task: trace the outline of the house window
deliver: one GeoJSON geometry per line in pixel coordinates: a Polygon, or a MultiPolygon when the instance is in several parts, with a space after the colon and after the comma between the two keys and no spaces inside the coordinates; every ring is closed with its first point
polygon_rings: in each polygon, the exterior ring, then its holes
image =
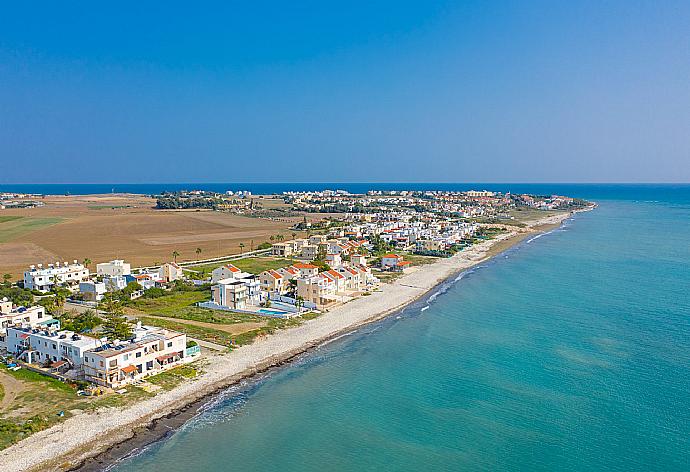
{"type": "Polygon", "coordinates": [[[137,352],[136,354],[136,358],[140,358],[142,353],[141,352],[137,352]]]}
{"type": "Polygon", "coordinates": [[[167,347],[170,347],[168,348],[172,347],[173,343],[172,342],[168,342],[167,345],[167,347]]]}
{"type": "Polygon", "coordinates": [[[109,367],[115,367],[117,364],[117,359],[116,359],[109,361],[109,367]]]}

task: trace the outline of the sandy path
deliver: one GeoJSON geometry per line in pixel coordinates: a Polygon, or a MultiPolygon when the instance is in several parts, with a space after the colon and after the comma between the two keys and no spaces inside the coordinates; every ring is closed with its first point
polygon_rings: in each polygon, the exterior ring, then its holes
{"type": "MultiPolygon", "coordinates": [[[[234,350],[229,354],[210,358],[204,374],[193,381],[124,409],[120,408],[104,409],[70,418],[63,423],[35,434],[15,445],[0,452],[0,471],[59,470],[66,464],[74,464],[132,436],[134,429],[242,378],[269,367],[362,324],[378,319],[403,307],[421,296],[450,276],[475,265],[489,257],[491,248],[496,244],[518,236],[518,231],[503,234],[493,240],[478,244],[449,258],[430,264],[403,276],[369,296],[351,301],[297,327],[280,331],[257,342],[234,350]]],[[[539,220],[536,224],[557,224],[569,215],[564,214],[539,220]]]]}
{"type": "Polygon", "coordinates": [[[7,373],[0,371],[0,384],[2,384],[4,395],[0,403],[0,411],[4,411],[13,403],[17,396],[25,390],[24,384],[7,373]]]}

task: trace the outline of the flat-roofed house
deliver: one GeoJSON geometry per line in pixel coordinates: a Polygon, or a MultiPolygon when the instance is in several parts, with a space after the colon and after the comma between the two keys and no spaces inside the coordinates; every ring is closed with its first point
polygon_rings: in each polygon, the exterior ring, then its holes
{"type": "Polygon", "coordinates": [[[24,287],[31,290],[37,290],[44,292],[51,290],[54,284],[75,285],[89,277],[89,270],[76,260],[71,263],[65,262],[64,263],[58,262],[54,264],[49,264],[46,269],[40,264],[30,266],[29,270],[24,272],[24,287]]]}
{"type": "Polygon", "coordinates": [[[96,348],[99,342],[95,339],[69,331],[58,331],[50,328],[40,329],[11,326],[7,328],[7,351],[28,363],[45,364],[66,360],[73,366],[78,366],[82,364],[84,351],[96,348]]]}
{"type": "Polygon", "coordinates": [[[181,364],[186,360],[186,335],[182,333],[156,328],[139,339],[130,342],[109,344],[104,345],[84,353],[83,367],[86,380],[106,387],[115,388],[128,384],[147,376],[158,373],[181,364]]]}
{"type": "Polygon", "coordinates": [[[96,272],[98,276],[106,276],[111,277],[122,276],[126,276],[131,274],[131,267],[129,263],[124,262],[124,260],[113,260],[111,261],[97,264],[96,268],[96,272]]]}
{"type": "Polygon", "coordinates": [[[248,293],[248,289],[242,280],[238,280],[229,278],[218,281],[218,284],[211,287],[212,302],[217,305],[229,309],[245,310],[247,306],[248,293]]]}
{"type": "Polygon", "coordinates": [[[32,328],[59,327],[59,320],[53,319],[51,315],[45,312],[45,307],[38,305],[29,307],[19,306],[15,306],[8,298],[3,298],[0,302],[0,347],[7,349],[6,335],[8,327],[12,326],[32,328]]]}
{"type": "Polygon", "coordinates": [[[272,256],[283,257],[290,257],[293,253],[293,245],[289,243],[280,242],[272,245],[271,252],[272,256]]]}

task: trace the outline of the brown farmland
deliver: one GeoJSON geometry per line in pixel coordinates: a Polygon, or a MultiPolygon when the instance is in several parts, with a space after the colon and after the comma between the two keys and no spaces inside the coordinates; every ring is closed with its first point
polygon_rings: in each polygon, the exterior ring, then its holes
{"type": "Polygon", "coordinates": [[[45,207],[22,209],[8,209],[0,211],[0,273],[10,273],[17,277],[31,264],[54,262],[58,260],[89,259],[95,263],[117,258],[124,259],[136,266],[151,265],[171,260],[173,250],[179,253],[178,261],[204,259],[241,252],[239,243],[244,243],[244,252],[269,239],[271,235],[283,234],[289,239],[288,223],[210,211],[164,211],[152,209],[156,201],[146,196],[116,194],[112,195],[67,196],[49,196],[44,198],[45,207]],[[202,250],[200,255],[195,254],[198,247],[202,250]],[[20,216],[16,219],[2,218],[20,216]]]}

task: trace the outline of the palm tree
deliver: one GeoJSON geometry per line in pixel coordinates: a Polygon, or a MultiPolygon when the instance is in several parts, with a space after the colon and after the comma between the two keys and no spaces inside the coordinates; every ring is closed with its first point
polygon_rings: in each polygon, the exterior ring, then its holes
{"type": "Polygon", "coordinates": [[[282,242],[284,240],[284,236],[282,234],[278,234],[276,237],[277,241],[282,242]]]}
{"type": "Polygon", "coordinates": [[[172,256],[174,260],[175,263],[177,258],[180,255],[178,251],[174,250],[172,253],[172,256]]]}
{"type": "Polygon", "coordinates": [[[295,306],[297,307],[298,311],[298,312],[302,310],[301,309],[304,303],[304,298],[298,295],[295,300],[295,306]]]}
{"type": "Polygon", "coordinates": [[[242,253],[245,246],[244,243],[240,242],[242,243],[239,243],[240,251],[242,253]]]}
{"type": "Polygon", "coordinates": [[[293,239],[295,239],[297,235],[297,234],[296,232],[292,232],[291,234],[293,239]]]}
{"type": "Polygon", "coordinates": [[[198,258],[202,252],[202,249],[198,247],[197,247],[195,251],[197,256],[198,258]]]}
{"type": "Polygon", "coordinates": [[[88,268],[88,267],[91,263],[92,262],[89,258],[85,258],[83,261],[83,263],[84,267],[88,268]]]}
{"type": "Polygon", "coordinates": [[[254,243],[253,239],[251,240],[250,241],[250,251],[253,252],[254,250],[254,243]]]}
{"type": "Polygon", "coordinates": [[[271,243],[272,242],[275,240],[275,236],[273,235],[271,235],[269,239],[270,239],[271,243]]]}

